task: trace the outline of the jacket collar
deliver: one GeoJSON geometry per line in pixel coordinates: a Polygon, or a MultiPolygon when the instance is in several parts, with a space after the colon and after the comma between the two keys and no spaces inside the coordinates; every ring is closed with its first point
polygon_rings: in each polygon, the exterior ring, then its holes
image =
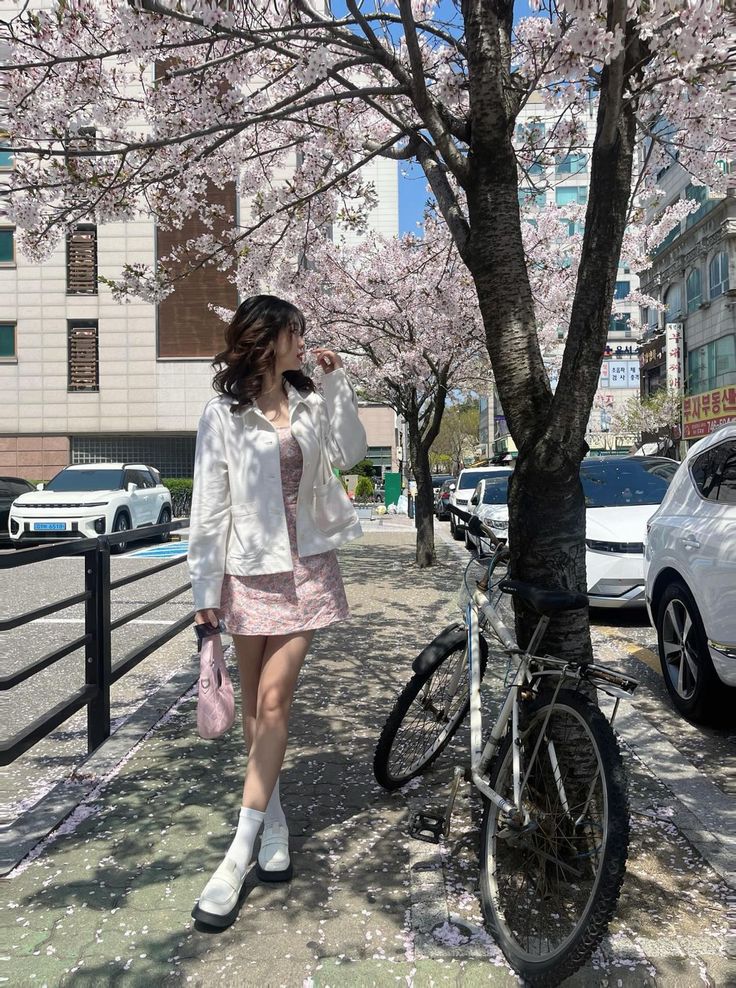
{"type": "MultiPolygon", "coordinates": [[[[308,407],[310,403],[311,392],[302,392],[286,381],[284,383],[289,405],[290,419],[300,404],[303,404],[308,407]]],[[[250,417],[265,418],[258,408],[255,402],[250,402],[243,410],[244,415],[250,417]]]]}

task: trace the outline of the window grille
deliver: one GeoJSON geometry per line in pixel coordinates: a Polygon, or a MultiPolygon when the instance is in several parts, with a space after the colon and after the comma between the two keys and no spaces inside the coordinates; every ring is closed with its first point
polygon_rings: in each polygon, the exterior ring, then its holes
{"type": "Polygon", "coordinates": [[[99,392],[98,321],[68,321],[68,392],[99,392]]]}
{"type": "Polygon", "coordinates": [[[94,225],[80,225],[67,234],[67,294],[74,295],[97,295],[97,231],[94,225]]]}

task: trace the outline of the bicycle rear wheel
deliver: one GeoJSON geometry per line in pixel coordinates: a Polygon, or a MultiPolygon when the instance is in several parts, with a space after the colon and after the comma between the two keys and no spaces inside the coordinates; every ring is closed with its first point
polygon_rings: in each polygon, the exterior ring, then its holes
{"type": "MultiPolygon", "coordinates": [[[[463,659],[466,645],[466,634],[459,632],[455,638],[444,642],[438,658],[431,668],[416,673],[409,681],[397,699],[380,735],[374,757],[374,775],[379,784],[389,791],[396,790],[421,773],[433,763],[453,737],[469,710],[468,674],[463,673],[453,696],[449,698],[449,689],[457,663],[463,659]]],[[[481,635],[480,642],[481,679],[486,669],[488,645],[481,635]]],[[[443,632],[435,641],[440,641],[448,632],[443,632]]]]}
{"type": "MultiPolygon", "coordinates": [[[[625,771],[614,732],[602,713],[578,694],[562,690],[552,706],[546,696],[521,708],[522,776],[529,774],[520,799],[530,824],[520,827],[507,820],[495,804],[486,800],[481,843],[481,894],[487,927],[515,971],[533,985],[557,985],[585,963],[605,933],[614,911],[624,876],[629,836],[628,800],[625,771]]],[[[513,749],[508,735],[490,769],[489,786],[513,803],[513,749]]]]}

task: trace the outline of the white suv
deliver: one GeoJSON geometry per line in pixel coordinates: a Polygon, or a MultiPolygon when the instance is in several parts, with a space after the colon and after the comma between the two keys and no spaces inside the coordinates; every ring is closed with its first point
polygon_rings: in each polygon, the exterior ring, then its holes
{"type": "MultiPolygon", "coordinates": [[[[455,488],[451,490],[449,504],[457,507],[467,513],[471,510],[470,499],[480,481],[493,476],[507,476],[510,472],[508,464],[504,466],[480,467],[461,470],[455,483],[455,488]]],[[[450,534],[458,541],[464,539],[465,527],[463,522],[457,519],[454,514],[450,511],[450,534]]]]}
{"type": "Polygon", "coordinates": [[[646,600],[650,618],[657,631],[659,652],[665,683],[677,709],[688,718],[699,722],[718,721],[736,710],[736,425],[726,425],[693,445],[672,480],[660,506],[649,521],[645,554],[646,600]]]}
{"type": "MultiPolygon", "coordinates": [[[[97,463],[70,466],[61,470],[47,485],[39,484],[36,491],[23,494],[12,503],[9,515],[9,533],[14,546],[19,547],[62,539],[96,537],[104,534],[117,533],[172,522],[171,492],[161,483],[158,471],[143,464],[131,463],[97,463]]],[[[113,552],[123,551],[124,545],[111,546],[113,552]]]]}

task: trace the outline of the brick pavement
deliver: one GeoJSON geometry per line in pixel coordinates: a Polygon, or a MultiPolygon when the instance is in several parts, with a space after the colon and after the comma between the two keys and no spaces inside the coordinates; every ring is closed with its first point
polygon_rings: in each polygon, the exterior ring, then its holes
{"type": "MultiPolygon", "coordinates": [[[[467,790],[460,798],[449,845],[438,848],[408,839],[403,830],[411,806],[434,804],[443,793],[453,764],[449,753],[424,781],[389,797],[373,782],[371,763],[376,736],[417,650],[455,612],[457,554],[442,542],[438,567],[420,573],[413,565],[411,525],[395,520],[341,551],[353,616],[349,623],[320,633],[305,667],[292,715],[292,737],[282,778],[282,793],[293,837],[295,878],[288,887],[269,887],[251,880],[238,922],[218,935],[194,928],[189,913],[193,902],[227,846],[235,822],[245,758],[237,730],[215,743],[199,740],[194,729],[194,693],[190,689],[107,779],[87,779],[94,787],[69,820],[4,882],[0,919],[3,946],[0,975],[8,985],[265,985],[517,984],[482,927],[477,892],[477,801],[467,790]]],[[[583,985],[731,984],[726,945],[728,888],[672,821],[672,794],[629,752],[634,812],[629,873],[612,935],[590,965],[571,982],[583,985]]]]}

